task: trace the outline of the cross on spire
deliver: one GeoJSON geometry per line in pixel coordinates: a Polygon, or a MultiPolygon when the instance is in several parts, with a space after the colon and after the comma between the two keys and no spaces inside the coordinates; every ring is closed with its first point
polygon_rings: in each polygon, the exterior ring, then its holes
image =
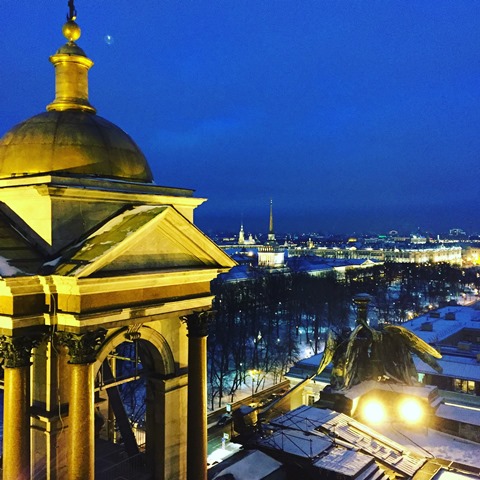
{"type": "Polygon", "coordinates": [[[69,12],[67,15],[67,21],[75,21],[77,14],[77,12],[74,5],[74,0],[69,0],[68,2],[69,12]]]}

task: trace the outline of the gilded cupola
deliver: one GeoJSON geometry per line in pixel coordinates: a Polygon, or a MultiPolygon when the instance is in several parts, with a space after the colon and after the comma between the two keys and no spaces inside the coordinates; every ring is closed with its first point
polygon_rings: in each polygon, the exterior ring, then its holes
{"type": "Polygon", "coordinates": [[[68,42],[49,58],[55,69],[55,99],[46,107],[47,111],[34,116],[15,126],[0,139],[0,179],[13,178],[42,175],[53,175],[83,177],[94,177],[144,183],[153,183],[153,177],[145,156],[129,135],[117,126],[96,114],[96,109],[89,103],[88,86],[88,72],[94,63],[76,43],[82,33],[76,22],[76,12],[73,6],[73,2],[69,2],[70,11],[62,31],[68,42]]]}

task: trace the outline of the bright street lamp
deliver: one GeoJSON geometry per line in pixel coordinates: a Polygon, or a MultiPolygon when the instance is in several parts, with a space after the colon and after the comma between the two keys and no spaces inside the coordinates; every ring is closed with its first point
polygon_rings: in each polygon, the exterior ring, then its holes
{"type": "Polygon", "coordinates": [[[252,400],[253,402],[254,392],[254,384],[256,376],[258,376],[259,373],[261,373],[257,370],[252,369],[252,370],[249,371],[250,376],[251,374],[252,382],[252,400]]]}

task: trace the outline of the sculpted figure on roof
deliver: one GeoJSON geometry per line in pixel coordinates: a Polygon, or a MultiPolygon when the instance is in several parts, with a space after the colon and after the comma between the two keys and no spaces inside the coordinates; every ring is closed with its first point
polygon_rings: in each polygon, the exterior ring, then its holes
{"type": "Polygon", "coordinates": [[[387,381],[412,385],[417,384],[417,372],[412,357],[413,353],[437,371],[441,373],[442,369],[436,360],[442,357],[439,352],[404,327],[391,325],[382,325],[376,328],[369,326],[367,320],[367,306],[370,301],[370,297],[364,293],[356,296],[354,300],[358,310],[356,326],[352,332],[337,333],[330,331],[322,360],[318,368],[317,375],[321,373],[328,364],[333,361],[333,366],[331,378],[332,389],[339,390],[347,389],[366,380],[387,381]]]}

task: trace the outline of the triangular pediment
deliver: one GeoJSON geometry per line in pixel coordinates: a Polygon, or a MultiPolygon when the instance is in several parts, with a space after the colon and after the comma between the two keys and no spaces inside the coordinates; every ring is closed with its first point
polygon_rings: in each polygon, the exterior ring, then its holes
{"type": "Polygon", "coordinates": [[[124,273],[144,271],[154,271],[170,269],[211,268],[228,269],[235,265],[234,261],[187,219],[171,206],[158,206],[145,205],[134,207],[116,216],[84,240],[64,253],[55,266],[54,274],[79,277],[116,275],[120,272],[124,273]]]}

